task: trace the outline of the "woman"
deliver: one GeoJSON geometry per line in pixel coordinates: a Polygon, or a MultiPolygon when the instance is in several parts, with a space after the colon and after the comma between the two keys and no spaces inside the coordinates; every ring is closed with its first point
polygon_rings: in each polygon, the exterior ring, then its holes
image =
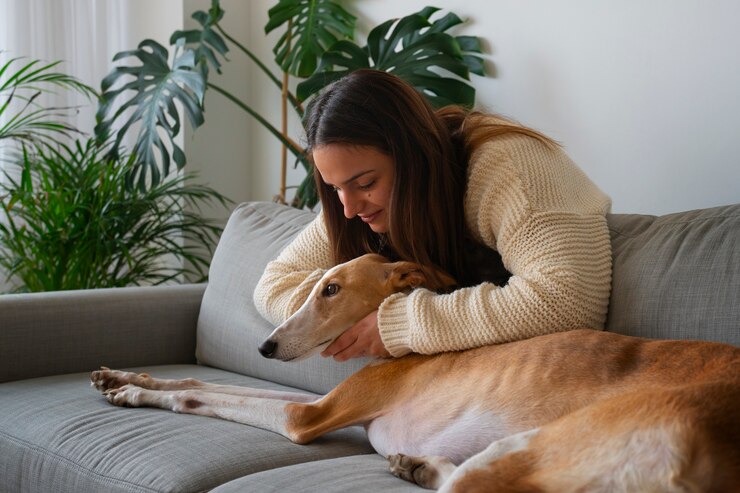
{"type": "Polygon", "coordinates": [[[523,339],[551,332],[580,328],[604,328],[611,278],[611,246],[605,217],[611,202],[557,146],[541,134],[498,118],[451,107],[435,111],[415,89],[391,74],[364,69],[346,76],[312,102],[305,121],[308,152],[313,161],[323,212],[267,267],[255,291],[254,300],[261,314],[277,325],[301,307],[316,281],[332,266],[370,252],[379,252],[391,258],[408,260],[449,273],[464,287],[446,295],[422,289],[392,295],[375,311],[348,330],[321,353],[341,362],[359,356],[398,357],[411,352],[431,354],[523,339]],[[497,284],[480,275],[500,258],[512,277],[497,284]],[[470,253],[483,246],[499,254],[477,266],[470,253]]]}

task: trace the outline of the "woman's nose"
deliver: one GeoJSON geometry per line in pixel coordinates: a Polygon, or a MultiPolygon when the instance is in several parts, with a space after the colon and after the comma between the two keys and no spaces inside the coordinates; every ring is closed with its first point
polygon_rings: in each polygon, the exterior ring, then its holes
{"type": "Polygon", "coordinates": [[[361,201],[351,193],[346,192],[342,194],[341,200],[344,208],[344,214],[347,219],[351,219],[355,217],[361,210],[361,201]]]}

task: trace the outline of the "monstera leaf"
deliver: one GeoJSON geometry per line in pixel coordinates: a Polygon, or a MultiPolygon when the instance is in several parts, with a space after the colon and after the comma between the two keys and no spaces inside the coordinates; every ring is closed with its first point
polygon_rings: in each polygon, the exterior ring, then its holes
{"type": "Polygon", "coordinates": [[[121,154],[121,144],[128,133],[136,132],[133,154],[140,161],[133,169],[132,180],[142,189],[156,185],[169,174],[172,160],[179,170],[186,164],[185,153],[174,141],[181,128],[179,105],[195,129],[204,122],[203,101],[208,82],[209,66],[220,73],[221,63],[219,56],[224,57],[229,50],[225,42],[215,29],[224,14],[218,0],[213,0],[209,11],[197,11],[192,16],[199,24],[200,28],[174,32],[169,42],[176,47],[171,64],[168,50],[154,40],[144,40],[136,50],[120,52],[114,57],[114,61],[137,58],[141,65],[116,67],[102,82],[103,93],[99,105],[95,131],[98,141],[106,142],[111,133],[116,132],[111,154],[121,154]]]}
{"type": "Polygon", "coordinates": [[[472,106],[475,98],[475,89],[461,79],[469,80],[470,71],[484,76],[483,60],[476,53],[482,53],[477,37],[454,37],[444,32],[463,21],[452,12],[433,22],[428,19],[440,9],[428,7],[421,11],[398,20],[392,19],[376,27],[370,32],[366,46],[360,47],[351,41],[343,40],[336,43],[324,54],[314,75],[298,85],[297,94],[303,101],[327,85],[357,69],[370,68],[391,72],[410,83],[426,96],[436,108],[451,104],[472,106]],[[457,77],[446,76],[445,72],[456,75],[457,77]]]}
{"type": "Polygon", "coordinates": [[[177,45],[184,44],[194,50],[196,62],[203,75],[207,79],[210,65],[220,74],[221,70],[221,63],[216,53],[225,56],[229,49],[222,37],[218,34],[214,28],[223,17],[225,12],[221,8],[218,0],[213,0],[211,9],[207,12],[203,11],[196,11],[191,17],[200,24],[201,28],[183,31],[177,31],[170,37],[170,45],[177,45]]]}
{"type": "Polygon", "coordinates": [[[277,63],[285,71],[295,76],[304,78],[313,74],[317,66],[320,56],[336,42],[340,39],[353,37],[356,18],[336,3],[328,0],[280,0],[278,4],[269,10],[269,20],[265,28],[266,34],[287,23],[285,31],[274,48],[277,63]]]}
{"type": "Polygon", "coordinates": [[[195,51],[191,49],[177,50],[171,67],[167,49],[155,41],[148,39],[140,43],[138,49],[119,53],[114,58],[114,62],[131,56],[139,60],[141,65],[116,67],[102,82],[102,94],[97,116],[96,135],[99,141],[105,141],[110,135],[114,125],[119,124],[112,150],[119,151],[124,136],[133,129],[133,124],[140,124],[133,153],[138,156],[140,161],[134,171],[132,178],[142,190],[148,185],[155,185],[170,173],[171,156],[179,170],[186,164],[183,150],[173,141],[180,131],[181,125],[176,103],[179,103],[194,127],[198,127],[204,121],[202,104],[206,85],[203,75],[197,66],[195,51]],[[121,105],[114,111],[114,105],[121,105]],[[123,86],[117,83],[124,81],[123,86]]]}

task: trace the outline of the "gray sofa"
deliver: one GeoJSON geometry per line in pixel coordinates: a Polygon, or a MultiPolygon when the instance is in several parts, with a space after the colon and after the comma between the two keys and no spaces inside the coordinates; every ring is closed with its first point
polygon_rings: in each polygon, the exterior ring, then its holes
{"type": "MultiPolygon", "coordinates": [[[[260,357],[255,347],[273,329],[253,308],[252,291],[265,265],[314,217],[311,213],[269,203],[246,203],[234,210],[212,261],[209,284],[0,296],[0,492],[218,492],[313,491],[330,492],[421,491],[389,474],[385,460],[373,452],[361,428],[342,429],[305,446],[295,445],[277,434],[230,422],[154,409],[115,408],[89,385],[89,372],[101,365],[145,371],[164,378],[193,377],[212,382],[324,393],[365,363],[361,361],[339,364],[319,358],[297,363],[280,363],[260,357]]],[[[617,215],[609,216],[614,258],[613,292],[606,329],[636,336],[717,340],[740,345],[740,204],[663,216],[617,215]]]]}

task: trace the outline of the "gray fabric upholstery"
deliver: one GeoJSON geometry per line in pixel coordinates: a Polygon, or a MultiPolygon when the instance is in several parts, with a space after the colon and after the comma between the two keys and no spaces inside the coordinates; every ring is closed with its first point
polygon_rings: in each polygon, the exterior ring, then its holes
{"type": "Polygon", "coordinates": [[[104,363],[112,367],[182,363],[194,363],[195,335],[197,319],[205,285],[188,285],[71,291],[0,296],[0,382],[58,374],[87,371],[104,363]]]}
{"type": "Polygon", "coordinates": [[[607,325],[607,330],[629,335],[657,338],[703,339],[740,345],[740,204],[685,212],[658,217],[639,215],[613,215],[608,218],[611,234],[614,261],[613,282],[607,325]]]}
{"type": "MultiPolygon", "coordinates": [[[[339,364],[319,358],[289,365],[261,358],[255,348],[274,328],[255,311],[251,294],[265,266],[313,218],[313,214],[270,203],[250,203],[239,206],[231,216],[212,262],[209,285],[161,287],[0,296],[0,383],[0,418],[0,492],[189,492],[213,490],[220,493],[252,491],[408,492],[421,490],[388,474],[386,459],[374,454],[361,428],[337,431],[308,446],[298,446],[275,434],[237,423],[152,409],[124,409],[109,405],[89,384],[87,372],[101,364],[118,367],[142,366],[153,375],[166,378],[193,377],[215,382],[285,390],[279,383],[324,394],[366,362],[339,364]],[[200,362],[222,369],[193,365],[151,366],[194,362],[194,352],[200,362]],[[18,380],[43,375],[59,375],[27,380],[18,380]]],[[[714,339],[740,345],[740,204],[659,217],[621,214],[608,216],[614,257],[613,289],[606,329],[641,337],[714,339]]]]}
{"type": "Polygon", "coordinates": [[[261,472],[233,481],[215,489],[212,493],[244,493],[249,492],[272,493],[305,493],[309,492],[332,493],[418,493],[429,491],[394,476],[389,472],[387,460],[376,454],[372,454],[317,461],[261,472]]]}
{"type": "MultiPolygon", "coordinates": [[[[89,383],[89,373],[50,377],[0,384],[0,491],[5,492],[177,492],[181,493],[206,491],[230,480],[255,472],[302,462],[372,452],[362,429],[352,428],[330,434],[307,446],[297,445],[274,433],[227,421],[191,415],[183,415],[159,409],[121,408],[110,405],[89,383]]],[[[217,383],[244,385],[260,388],[294,390],[256,379],[193,365],[182,365],[137,369],[164,378],[194,377],[217,383]]]]}
{"type": "Polygon", "coordinates": [[[198,322],[196,355],[200,363],[321,393],[326,393],[365,364],[367,360],[356,360],[342,364],[316,357],[303,361],[288,364],[263,358],[257,351],[258,346],[275,329],[256,311],[252,298],[253,291],[267,264],[315,217],[312,213],[272,203],[243,203],[232,214],[222,235],[213,257],[209,274],[209,283],[204,295],[198,322]]]}

